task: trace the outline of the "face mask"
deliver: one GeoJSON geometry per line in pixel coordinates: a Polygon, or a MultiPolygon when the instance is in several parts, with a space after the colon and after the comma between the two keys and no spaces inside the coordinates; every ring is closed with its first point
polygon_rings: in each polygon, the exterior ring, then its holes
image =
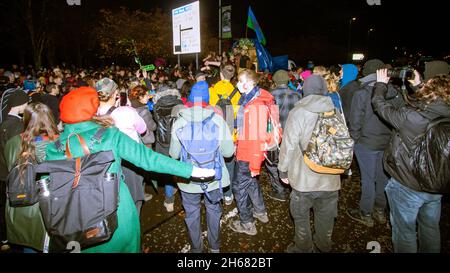
{"type": "Polygon", "coordinates": [[[245,93],[246,90],[244,88],[244,84],[240,82],[238,82],[237,85],[238,90],[242,93],[245,93]]]}

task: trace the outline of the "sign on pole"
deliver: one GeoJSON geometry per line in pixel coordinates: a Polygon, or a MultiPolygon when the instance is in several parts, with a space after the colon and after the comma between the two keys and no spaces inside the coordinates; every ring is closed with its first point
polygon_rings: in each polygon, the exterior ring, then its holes
{"type": "Polygon", "coordinates": [[[226,6],[221,8],[222,16],[221,18],[222,22],[222,38],[224,39],[228,39],[232,38],[231,25],[231,6],[226,6]]]}
{"type": "Polygon", "coordinates": [[[173,30],[173,44],[174,54],[182,54],[197,53],[201,52],[200,27],[200,14],[199,1],[197,1],[192,3],[172,10],[173,30]]]}

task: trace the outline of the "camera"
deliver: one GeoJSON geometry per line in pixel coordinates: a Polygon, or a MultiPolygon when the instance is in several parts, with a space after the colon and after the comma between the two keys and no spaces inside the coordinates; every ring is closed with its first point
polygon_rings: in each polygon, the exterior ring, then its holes
{"type": "Polygon", "coordinates": [[[413,68],[409,66],[405,66],[405,67],[394,68],[392,69],[388,69],[387,74],[387,76],[391,78],[408,79],[413,79],[414,77],[414,68],[413,68]]]}

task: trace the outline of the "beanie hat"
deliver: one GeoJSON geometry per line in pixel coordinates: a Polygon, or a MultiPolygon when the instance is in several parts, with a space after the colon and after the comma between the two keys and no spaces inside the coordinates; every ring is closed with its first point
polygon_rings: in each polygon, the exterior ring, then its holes
{"type": "Polygon", "coordinates": [[[10,108],[20,106],[29,102],[29,97],[24,91],[20,89],[16,89],[15,91],[8,93],[7,92],[7,97],[5,98],[7,106],[10,108]]]}
{"type": "Polygon", "coordinates": [[[364,64],[363,71],[363,76],[367,76],[371,74],[376,73],[377,70],[385,68],[385,65],[381,60],[377,59],[373,59],[368,61],[364,64]]]}
{"type": "Polygon", "coordinates": [[[424,74],[425,78],[425,82],[437,75],[443,74],[448,76],[449,72],[449,67],[448,62],[436,60],[438,61],[433,61],[425,63],[425,69],[424,74]]]}
{"type": "Polygon", "coordinates": [[[209,88],[207,82],[203,81],[197,83],[192,87],[190,95],[188,99],[189,102],[204,102],[209,103],[209,88]]]}
{"type": "Polygon", "coordinates": [[[113,92],[117,90],[118,86],[114,81],[108,78],[103,78],[95,84],[95,88],[97,91],[98,92],[102,92],[108,95],[108,96],[112,94],[113,92]]]}
{"type": "Polygon", "coordinates": [[[304,79],[302,80],[305,80],[312,75],[312,72],[309,70],[307,70],[303,72],[299,75],[304,79]]]}
{"type": "Polygon", "coordinates": [[[63,98],[60,104],[60,118],[63,122],[71,124],[90,120],[97,113],[99,105],[99,98],[96,90],[90,87],[81,87],[71,91],[66,95],[63,98]]]}
{"type": "Polygon", "coordinates": [[[287,71],[283,70],[280,70],[276,71],[272,78],[274,82],[278,85],[284,85],[288,83],[290,79],[287,71]]]}
{"type": "Polygon", "coordinates": [[[307,78],[304,83],[303,88],[303,92],[305,97],[309,95],[325,95],[328,93],[326,80],[324,80],[322,76],[314,74],[307,78]]]}

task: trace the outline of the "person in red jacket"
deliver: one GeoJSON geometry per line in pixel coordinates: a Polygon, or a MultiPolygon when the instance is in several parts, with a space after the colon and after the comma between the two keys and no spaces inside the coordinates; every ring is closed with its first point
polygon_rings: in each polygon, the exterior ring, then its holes
{"type": "Polygon", "coordinates": [[[258,76],[254,71],[246,69],[239,74],[237,87],[242,94],[241,98],[238,103],[240,107],[237,116],[237,127],[238,135],[236,155],[237,162],[235,172],[235,177],[232,182],[233,192],[236,198],[237,207],[240,215],[240,220],[231,221],[229,226],[233,231],[250,235],[257,235],[254,217],[265,224],[269,221],[266,209],[264,203],[262,191],[257,179],[260,173],[262,163],[265,159],[267,145],[274,141],[268,128],[269,116],[278,114],[273,96],[267,91],[258,87],[258,76]]]}

